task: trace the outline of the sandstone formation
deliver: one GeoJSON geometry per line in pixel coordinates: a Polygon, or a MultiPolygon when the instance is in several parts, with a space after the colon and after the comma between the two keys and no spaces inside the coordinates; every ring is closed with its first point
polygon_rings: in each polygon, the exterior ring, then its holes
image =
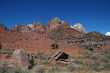
{"type": "Polygon", "coordinates": [[[73,28],[78,31],[82,33],[86,33],[87,32],[84,26],[80,23],[77,23],[74,25],[70,27],[73,28]]]}
{"type": "Polygon", "coordinates": [[[52,44],[57,43],[58,47],[61,48],[73,48],[73,50],[76,45],[79,48],[104,48],[104,46],[109,46],[109,40],[108,36],[106,36],[102,34],[95,32],[89,32],[87,33],[83,25],[79,23],[75,25],[72,27],[66,22],[62,20],[57,17],[53,19],[48,23],[47,27],[46,25],[38,24],[40,23],[27,24],[25,25],[23,24],[15,26],[11,31],[7,31],[2,33],[0,33],[0,38],[1,48],[8,49],[26,49],[27,51],[27,52],[31,53],[35,53],[39,51],[42,52],[44,52],[48,54],[49,51],[53,50],[52,48],[52,44]]]}

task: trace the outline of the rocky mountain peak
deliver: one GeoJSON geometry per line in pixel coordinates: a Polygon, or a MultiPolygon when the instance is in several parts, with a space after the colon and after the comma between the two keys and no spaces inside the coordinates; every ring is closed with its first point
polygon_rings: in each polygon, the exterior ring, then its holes
{"type": "Polygon", "coordinates": [[[78,23],[77,23],[74,25],[70,27],[73,28],[78,31],[84,33],[86,33],[87,32],[84,26],[82,25],[84,24],[78,23]]]}
{"type": "Polygon", "coordinates": [[[64,21],[57,17],[53,18],[49,23],[48,26],[48,30],[52,30],[56,29],[60,26],[62,26],[60,25],[64,23],[64,21]]]}
{"type": "Polygon", "coordinates": [[[56,17],[52,19],[51,22],[54,23],[61,23],[63,21],[58,17],[56,17]]]}

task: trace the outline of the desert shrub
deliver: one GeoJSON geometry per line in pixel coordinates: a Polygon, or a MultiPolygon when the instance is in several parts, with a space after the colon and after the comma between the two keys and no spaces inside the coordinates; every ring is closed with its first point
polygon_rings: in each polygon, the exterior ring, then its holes
{"type": "Polygon", "coordinates": [[[88,50],[92,52],[94,49],[92,48],[88,48],[88,50]]]}
{"type": "Polygon", "coordinates": [[[11,55],[13,54],[13,50],[11,49],[0,49],[0,54],[4,54],[11,55]]]}
{"type": "Polygon", "coordinates": [[[5,66],[6,67],[0,67],[0,73],[29,73],[29,71],[28,70],[24,70],[20,68],[13,68],[5,66]]]}
{"type": "Polygon", "coordinates": [[[75,65],[71,65],[71,64],[67,66],[68,71],[73,72],[75,70],[76,70],[74,66],[75,65]]]}
{"type": "Polygon", "coordinates": [[[35,59],[32,55],[31,58],[29,60],[30,66],[27,68],[31,69],[32,69],[32,68],[35,64],[35,59]]]}
{"type": "Polygon", "coordinates": [[[63,68],[56,64],[54,65],[49,69],[47,73],[61,73],[62,69],[63,68]]]}
{"type": "Polygon", "coordinates": [[[29,73],[29,70],[22,67],[23,68],[18,67],[14,64],[10,62],[6,61],[0,61],[0,73],[29,73]]]}
{"type": "Polygon", "coordinates": [[[110,70],[110,64],[106,64],[104,65],[103,66],[103,70],[110,70]]]}
{"type": "Polygon", "coordinates": [[[45,70],[43,65],[37,65],[32,69],[32,73],[45,73],[45,70]]]}
{"type": "Polygon", "coordinates": [[[110,50],[109,50],[105,52],[104,51],[104,55],[109,61],[110,59],[110,50]]]}
{"type": "Polygon", "coordinates": [[[11,68],[5,67],[1,67],[0,69],[0,73],[15,73],[15,70],[11,68]]]}
{"type": "Polygon", "coordinates": [[[98,71],[102,69],[99,68],[99,64],[92,64],[89,66],[91,70],[93,70],[98,71]]]}
{"type": "Polygon", "coordinates": [[[59,47],[59,45],[55,43],[54,43],[51,45],[52,49],[58,49],[59,47]]]}
{"type": "Polygon", "coordinates": [[[45,53],[39,52],[36,54],[37,58],[37,59],[44,60],[48,60],[48,55],[43,54],[45,53]]]}

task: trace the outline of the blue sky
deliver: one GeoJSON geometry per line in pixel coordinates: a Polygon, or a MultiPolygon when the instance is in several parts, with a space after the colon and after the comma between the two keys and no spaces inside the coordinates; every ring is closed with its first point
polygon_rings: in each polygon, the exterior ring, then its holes
{"type": "Polygon", "coordinates": [[[0,0],[0,22],[3,23],[10,28],[11,26],[12,28],[15,24],[24,23],[32,23],[34,21],[38,22],[37,21],[41,22],[45,24],[47,24],[49,20],[56,16],[61,18],[62,19],[66,20],[68,22],[72,25],[78,22],[82,23],[86,27],[87,31],[97,31],[103,33],[110,31],[110,0],[0,0]]]}

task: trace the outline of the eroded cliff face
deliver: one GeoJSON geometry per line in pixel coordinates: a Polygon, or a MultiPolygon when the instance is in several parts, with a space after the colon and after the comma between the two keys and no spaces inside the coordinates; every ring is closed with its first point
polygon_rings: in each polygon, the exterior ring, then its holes
{"type": "Polygon", "coordinates": [[[35,53],[40,51],[41,52],[47,53],[48,55],[48,52],[53,50],[52,48],[52,44],[56,43],[55,40],[59,41],[57,42],[58,46],[58,49],[66,48],[70,48],[74,47],[72,45],[67,43],[66,37],[72,37],[70,36],[76,37],[77,34],[81,34],[79,32],[73,29],[69,28],[63,28],[61,31],[63,32],[57,31],[58,32],[53,31],[49,32],[48,31],[42,32],[19,32],[15,31],[17,32],[11,32],[13,31],[8,32],[0,33],[0,36],[1,48],[6,49],[26,49],[28,52],[35,53]],[[54,34],[54,35],[52,34],[53,32],[54,34]],[[60,34],[62,35],[59,35],[60,34]],[[52,38],[53,37],[55,38],[52,38]]]}
{"type": "Polygon", "coordinates": [[[56,34],[52,35],[51,33],[53,32],[49,33],[45,32],[47,33],[32,32],[6,32],[0,33],[0,44],[1,48],[6,49],[26,49],[31,52],[41,51],[45,52],[48,51],[46,52],[53,50],[52,48],[52,44],[56,43],[55,40],[57,40],[58,47],[59,49],[66,48],[74,48],[75,46],[80,48],[84,48],[88,49],[89,48],[100,49],[98,48],[103,49],[108,49],[110,48],[109,43],[110,45],[110,41],[109,37],[107,37],[99,33],[93,32],[92,32],[85,34],[80,33],[77,31],[73,29],[69,28],[67,29],[64,30],[64,31],[57,34],[56,34]],[[62,33],[60,36],[58,34],[62,33]],[[57,35],[58,35],[58,36],[55,36],[57,35]]]}
{"type": "Polygon", "coordinates": [[[88,33],[86,32],[84,27],[80,24],[75,25],[75,28],[70,27],[70,25],[66,22],[56,17],[57,18],[52,19],[48,24],[46,27],[46,25],[38,24],[38,23],[23,25],[17,25],[16,27],[9,31],[1,32],[0,33],[0,40],[1,48],[12,49],[26,49],[30,51],[30,52],[34,52],[40,50],[44,51],[43,52],[47,51],[52,50],[53,44],[57,44],[59,49],[66,48],[74,48],[75,46],[81,48],[96,48],[94,49],[99,48],[110,48],[109,46],[110,42],[109,44],[110,38],[109,40],[108,36],[103,36],[105,35],[96,32],[92,32],[88,33]]]}
{"type": "Polygon", "coordinates": [[[4,32],[6,33],[1,33],[0,35],[0,39],[2,44],[2,48],[11,48],[15,49],[20,48],[46,48],[49,46],[47,44],[51,43],[51,40],[49,39],[47,34],[45,33],[39,34],[41,33],[31,32],[26,32],[22,33],[16,32],[4,32]]]}

